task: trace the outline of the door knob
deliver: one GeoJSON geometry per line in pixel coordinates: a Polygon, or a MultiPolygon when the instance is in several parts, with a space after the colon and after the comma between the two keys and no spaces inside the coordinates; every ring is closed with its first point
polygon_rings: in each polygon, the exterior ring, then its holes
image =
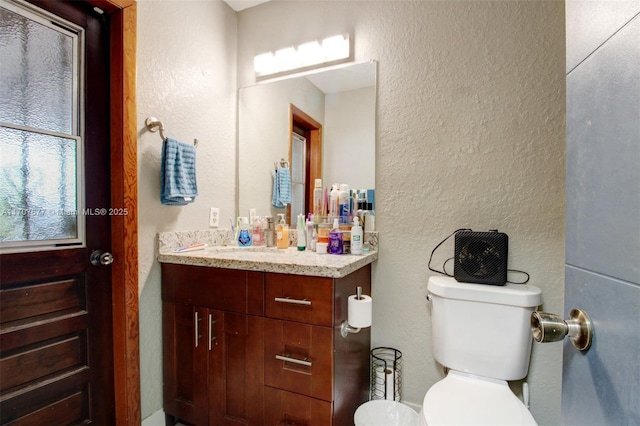
{"type": "Polygon", "coordinates": [[[553,342],[563,340],[567,335],[575,347],[581,351],[586,351],[592,343],[593,331],[592,323],[588,315],[583,311],[579,309],[571,309],[568,320],[563,320],[560,316],[549,313],[536,311],[531,314],[531,329],[534,339],[538,342],[553,342]]]}
{"type": "Polygon", "coordinates": [[[114,259],[111,253],[104,251],[99,250],[95,250],[91,253],[90,258],[91,264],[96,266],[105,265],[109,265],[113,263],[114,259]]]}

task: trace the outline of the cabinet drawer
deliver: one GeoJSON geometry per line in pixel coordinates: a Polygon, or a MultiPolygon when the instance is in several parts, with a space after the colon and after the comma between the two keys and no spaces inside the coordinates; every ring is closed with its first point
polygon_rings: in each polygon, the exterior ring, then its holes
{"type": "Polygon", "coordinates": [[[279,320],[265,319],[265,331],[264,374],[266,385],[328,401],[332,401],[333,375],[333,357],[332,328],[304,324],[279,320]]]}
{"type": "Polygon", "coordinates": [[[263,273],[259,272],[185,265],[162,263],[162,301],[196,305],[208,308],[260,316],[264,315],[264,280],[263,273]]]}
{"type": "Polygon", "coordinates": [[[263,424],[268,426],[293,425],[318,426],[326,426],[332,424],[332,403],[301,395],[269,387],[265,387],[264,421],[263,424]]]}
{"type": "Polygon", "coordinates": [[[333,280],[329,278],[314,277],[267,273],[265,280],[266,284],[265,291],[265,312],[267,317],[287,320],[317,325],[333,326],[333,280]]]}

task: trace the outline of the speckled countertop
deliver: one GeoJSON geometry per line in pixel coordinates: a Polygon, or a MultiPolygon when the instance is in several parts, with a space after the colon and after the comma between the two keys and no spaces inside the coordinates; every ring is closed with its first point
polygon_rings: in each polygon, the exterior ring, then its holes
{"type": "Polygon", "coordinates": [[[362,255],[342,255],[320,254],[310,251],[298,251],[296,247],[291,247],[286,250],[268,247],[239,247],[232,245],[228,245],[230,240],[226,231],[198,231],[163,233],[158,234],[158,261],[162,263],[172,263],[199,266],[257,271],[336,278],[341,278],[377,260],[378,254],[377,249],[362,255]],[[177,248],[196,243],[206,243],[210,246],[203,250],[183,253],[172,252],[177,248]]]}

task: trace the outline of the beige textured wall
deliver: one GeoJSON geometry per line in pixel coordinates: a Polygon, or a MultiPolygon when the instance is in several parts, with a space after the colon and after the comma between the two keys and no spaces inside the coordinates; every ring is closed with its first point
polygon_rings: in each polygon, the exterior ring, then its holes
{"type": "MultiPolygon", "coordinates": [[[[431,249],[448,234],[463,226],[478,230],[498,229],[510,235],[510,267],[529,271],[532,284],[543,288],[544,309],[555,313],[563,311],[565,106],[564,59],[564,4],[557,1],[348,1],[273,1],[238,13],[238,85],[251,85],[253,55],[349,30],[355,39],[355,61],[378,60],[377,150],[376,173],[377,226],[380,233],[380,256],[373,273],[374,323],[372,333],[374,346],[393,346],[404,352],[403,400],[420,405],[426,389],[443,376],[431,356],[429,312],[424,298],[429,271],[426,264],[431,249]]],[[[561,344],[534,345],[529,378],[532,412],[540,424],[558,424],[560,416],[561,344]]]]}
{"type": "Polygon", "coordinates": [[[139,220],[140,339],[142,410],[143,418],[162,407],[162,345],[160,282],[160,267],[156,259],[155,243],[158,231],[207,229],[209,207],[218,206],[223,220],[235,216],[236,102],[236,14],[222,1],[174,1],[138,0],[137,112],[138,116],[139,220]],[[153,115],[163,121],[167,135],[188,143],[198,137],[197,160],[197,176],[199,195],[194,203],[184,207],[164,206],[159,201],[159,174],[162,142],[157,133],[148,133],[144,126],[145,117],[153,115]]]}

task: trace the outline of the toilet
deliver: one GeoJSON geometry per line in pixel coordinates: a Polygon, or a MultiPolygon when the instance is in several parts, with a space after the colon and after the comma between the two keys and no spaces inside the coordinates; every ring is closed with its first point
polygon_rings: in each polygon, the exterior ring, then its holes
{"type": "Polygon", "coordinates": [[[432,276],[428,283],[428,298],[431,302],[432,330],[432,351],[435,359],[448,370],[446,377],[435,384],[426,392],[418,419],[418,425],[538,425],[527,407],[509,388],[507,381],[523,379],[528,373],[532,339],[530,324],[530,316],[542,302],[542,291],[535,286],[510,284],[502,286],[462,283],[450,277],[432,276]]]}

